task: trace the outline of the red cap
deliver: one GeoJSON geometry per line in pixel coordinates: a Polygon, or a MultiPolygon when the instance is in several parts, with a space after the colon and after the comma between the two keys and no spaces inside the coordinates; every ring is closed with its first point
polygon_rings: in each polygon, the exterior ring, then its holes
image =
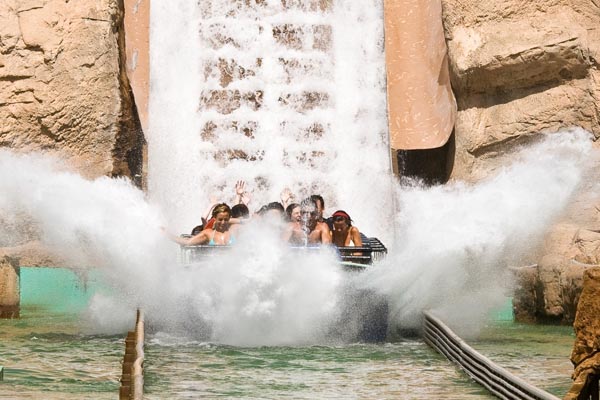
{"type": "Polygon", "coordinates": [[[352,221],[350,217],[346,212],[342,210],[338,210],[332,214],[332,218],[338,217],[342,217],[347,219],[350,221],[352,221]]]}

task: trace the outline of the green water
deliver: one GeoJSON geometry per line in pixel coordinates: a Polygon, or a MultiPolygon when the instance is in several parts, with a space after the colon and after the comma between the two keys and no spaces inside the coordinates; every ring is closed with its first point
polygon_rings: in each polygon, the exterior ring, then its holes
{"type": "Polygon", "coordinates": [[[572,383],[570,377],[573,371],[573,366],[570,361],[570,355],[575,339],[572,326],[556,326],[517,324],[507,321],[490,324],[484,328],[476,340],[467,341],[471,346],[494,362],[520,378],[561,398],[566,394],[572,383]]]}
{"type": "Polygon", "coordinates": [[[80,272],[62,268],[21,268],[20,272],[21,282],[21,304],[24,308],[33,307],[42,307],[47,311],[60,313],[65,312],[71,313],[80,311],[86,308],[92,295],[100,290],[106,290],[102,284],[100,276],[96,273],[80,272]]]}
{"type": "Polygon", "coordinates": [[[85,309],[93,293],[103,289],[98,277],[82,277],[67,269],[51,268],[21,268],[21,319],[0,320],[0,365],[4,366],[4,379],[0,384],[0,399],[113,399],[118,396],[121,361],[124,349],[124,335],[116,336],[85,334],[78,314],[85,309]]]}
{"type": "MultiPolygon", "coordinates": [[[[329,399],[398,398],[493,399],[484,390],[418,339],[406,339],[386,344],[353,344],[341,346],[277,347],[243,348],[203,343],[158,332],[148,335],[146,342],[145,379],[146,399],[242,398],[247,399],[304,399],[325,398],[329,399]]],[[[80,318],[94,292],[105,289],[97,277],[87,277],[83,282],[77,274],[65,269],[21,268],[22,318],[17,320],[0,320],[0,365],[4,367],[4,381],[0,382],[0,399],[115,399],[118,395],[125,332],[116,336],[85,333],[90,330],[80,318]]],[[[477,340],[468,340],[469,344],[500,365],[531,383],[562,397],[569,387],[572,367],[568,361],[574,338],[570,327],[554,327],[512,324],[512,315],[508,304],[493,314],[495,322],[484,328],[477,340]]]]}
{"type": "Polygon", "coordinates": [[[409,340],[386,344],[357,344],[335,347],[328,346],[241,348],[218,346],[202,343],[188,343],[175,349],[173,338],[154,338],[146,346],[146,399],[244,398],[249,399],[361,399],[369,398],[388,399],[411,399],[434,398],[457,399],[493,399],[486,392],[419,340],[409,340]]]}

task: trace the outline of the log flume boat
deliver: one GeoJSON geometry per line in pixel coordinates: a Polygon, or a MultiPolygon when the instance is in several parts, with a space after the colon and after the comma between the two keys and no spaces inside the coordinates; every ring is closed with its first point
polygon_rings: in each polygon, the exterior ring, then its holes
{"type": "MultiPolygon", "coordinates": [[[[352,246],[344,247],[338,247],[332,246],[338,257],[340,264],[346,267],[362,269],[367,266],[372,265],[384,259],[387,254],[387,249],[383,243],[376,237],[368,237],[361,233],[363,246],[357,247],[352,246]]],[[[202,245],[180,246],[180,258],[182,263],[187,264],[203,261],[220,254],[235,246],[235,245],[202,245]]],[[[322,247],[317,243],[316,245],[298,246],[289,246],[293,251],[316,251],[322,247]]],[[[182,234],[181,237],[188,238],[192,235],[182,234]]]]}
{"type": "MultiPolygon", "coordinates": [[[[345,341],[381,342],[386,340],[388,332],[388,305],[386,299],[370,290],[358,287],[355,280],[350,278],[357,273],[361,273],[370,268],[377,268],[376,264],[384,260],[387,254],[387,249],[379,239],[362,235],[363,246],[357,247],[337,247],[330,245],[337,255],[339,265],[349,274],[343,294],[342,302],[344,306],[339,319],[331,334],[345,341]]],[[[236,245],[204,245],[180,246],[180,262],[184,265],[194,266],[204,264],[214,257],[222,255],[236,245]]],[[[308,245],[306,246],[290,246],[291,251],[298,252],[316,252],[321,250],[322,245],[308,245]]],[[[190,235],[180,235],[185,238],[190,235]]]]}

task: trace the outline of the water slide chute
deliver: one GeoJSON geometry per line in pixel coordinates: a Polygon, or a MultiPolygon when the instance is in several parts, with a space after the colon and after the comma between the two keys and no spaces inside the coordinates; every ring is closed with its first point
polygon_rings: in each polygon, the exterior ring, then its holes
{"type": "Polygon", "coordinates": [[[456,103],[450,84],[447,49],[442,24],[442,9],[440,0],[385,0],[384,5],[388,116],[389,132],[394,174],[418,176],[428,181],[445,181],[450,173],[453,154],[453,145],[452,136],[457,110],[456,103]]]}

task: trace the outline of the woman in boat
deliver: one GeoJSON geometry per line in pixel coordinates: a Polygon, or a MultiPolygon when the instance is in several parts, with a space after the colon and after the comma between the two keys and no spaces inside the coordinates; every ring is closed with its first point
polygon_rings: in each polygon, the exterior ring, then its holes
{"type": "Polygon", "coordinates": [[[182,245],[232,245],[235,241],[235,234],[237,230],[238,224],[234,225],[230,224],[231,214],[231,209],[226,203],[220,203],[215,206],[212,212],[212,217],[214,218],[214,222],[211,228],[204,229],[196,235],[189,238],[175,237],[171,237],[174,241],[182,245]]]}
{"type": "Polygon", "coordinates": [[[307,241],[307,233],[302,223],[302,219],[301,208],[300,204],[292,203],[286,209],[286,213],[287,225],[284,234],[283,239],[291,244],[298,245],[305,245],[307,241]]]}
{"type": "Polygon", "coordinates": [[[333,244],[338,247],[347,247],[351,246],[360,247],[363,245],[358,227],[352,226],[352,221],[349,215],[344,210],[338,210],[332,214],[332,224],[333,228],[331,234],[333,244]]]}

